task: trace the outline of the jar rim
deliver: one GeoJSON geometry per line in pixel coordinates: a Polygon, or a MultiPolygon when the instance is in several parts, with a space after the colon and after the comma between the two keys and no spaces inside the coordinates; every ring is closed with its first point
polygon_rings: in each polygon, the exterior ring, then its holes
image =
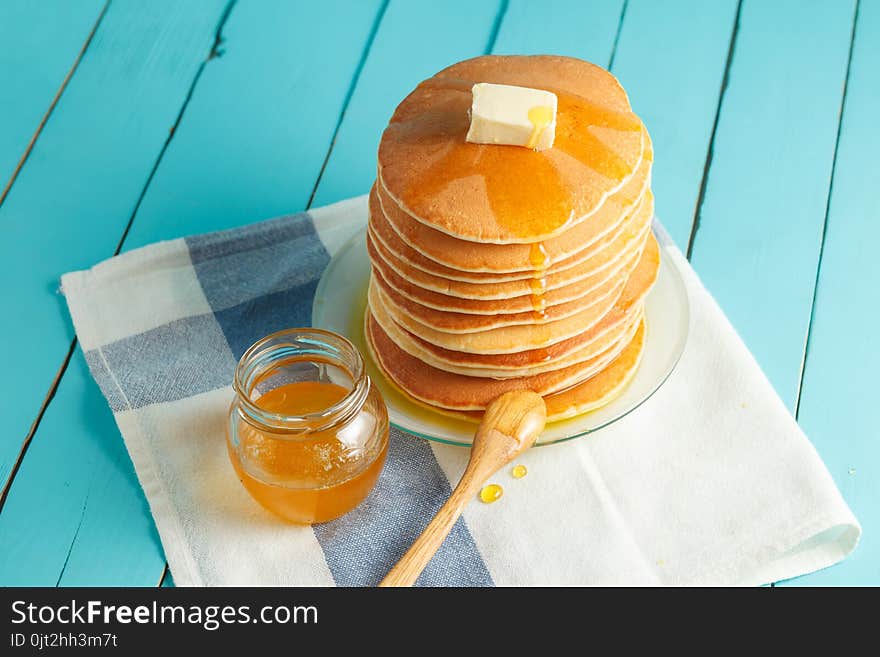
{"type": "Polygon", "coordinates": [[[293,434],[322,431],[347,421],[361,409],[370,391],[371,382],[366,370],[362,355],[352,342],[342,335],[323,329],[308,327],[281,329],[258,340],[245,351],[235,368],[232,384],[245,420],[280,433],[289,433],[293,434]],[[352,386],[343,398],[326,408],[312,413],[293,415],[268,411],[262,408],[251,399],[250,394],[260,377],[254,375],[257,370],[260,376],[271,370],[271,365],[262,370],[258,367],[260,359],[273,352],[291,347],[304,350],[304,357],[297,359],[301,362],[331,362],[345,370],[351,378],[352,386]],[[289,343],[280,341],[289,336],[289,343]]]}

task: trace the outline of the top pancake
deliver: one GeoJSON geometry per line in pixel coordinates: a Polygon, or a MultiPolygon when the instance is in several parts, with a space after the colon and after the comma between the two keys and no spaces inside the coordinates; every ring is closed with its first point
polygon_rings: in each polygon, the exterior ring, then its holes
{"type": "Polygon", "coordinates": [[[381,222],[388,232],[394,232],[398,240],[417,255],[409,259],[415,267],[431,273],[451,277],[448,272],[457,272],[460,280],[507,280],[532,276],[535,268],[535,254],[541,258],[541,267],[561,269],[579,263],[592,247],[612,233],[636,208],[649,191],[652,153],[647,153],[633,175],[622,188],[610,196],[591,217],[556,236],[540,243],[540,249],[537,254],[533,250],[534,244],[493,244],[462,240],[417,221],[400,208],[378,183],[371,191],[371,212],[381,217],[381,222]]]}
{"type": "Polygon", "coordinates": [[[532,243],[552,238],[592,215],[606,199],[629,180],[642,160],[647,141],[641,121],[632,113],[625,93],[611,73],[581,60],[555,56],[484,56],[455,64],[419,85],[398,107],[382,137],[378,157],[380,184],[397,205],[418,221],[461,239],[495,244],[532,243]],[[538,152],[519,147],[467,143],[465,138],[469,125],[471,88],[477,81],[518,85],[553,91],[558,97],[556,137],[553,148],[538,152]]]}

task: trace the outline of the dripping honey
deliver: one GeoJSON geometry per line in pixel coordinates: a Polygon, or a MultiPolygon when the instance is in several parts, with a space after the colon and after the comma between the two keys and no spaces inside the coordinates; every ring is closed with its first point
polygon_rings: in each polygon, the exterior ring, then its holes
{"type": "Polygon", "coordinates": [[[530,245],[530,262],[533,268],[539,271],[546,268],[547,253],[546,248],[543,242],[535,242],[530,245]]]}
{"type": "Polygon", "coordinates": [[[553,118],[553,109],[548,106],[535,106],[530,109],[528,113],[528,118],[532,125],[532,131],[527,144],[527,148],[534,149],[544,129],[549,125],[553,118]]]}
{"type": "Polygon", "coordinates": [[[546,318],[546,301],[545,297],[546,287],[546,280],[545,273],[546,269],[547,253],[543,242],[536,242],[531,244],[529,257],[533,270],[533,277],[531,281],[531,300],[534,317],[537,320],[542,320],[546,318]]]}

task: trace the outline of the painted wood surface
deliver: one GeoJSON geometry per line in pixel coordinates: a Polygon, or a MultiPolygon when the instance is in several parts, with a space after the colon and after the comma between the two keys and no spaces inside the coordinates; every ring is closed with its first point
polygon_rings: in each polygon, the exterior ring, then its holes
{"type": "Polygon", "coordinates": [[[723,97],[715,141],[693,245],[692,263],[791,410],[795,408],[822,236],[852,30],[854,3],[830,0],[805,3],[798,0],[767,2],[744,0],[727,88],[723,97]]]}
{"type": "Polygon", "coordinates": [[[606,67],[613,51],[624,12],[625,0],[604,0],[587,3],[577,0],[558,0],[550,4],[535,3],[530,0],[511,0],[507,7],[492,50],[495,54],[559,54],[582,58],[606,67]]]}
{"type": "Polygon", "coordinates": [[[503,3],[497,0],[454,0],[440,5],[430,0],[406,1],[391,1],[387,7],[352,93],[351,101],[340,124],[337,136],[315,193],[313,204],[319,206],[368,192],[376,173],[376,153],[381,134],[396,105],[421,81],[435,72],[459,60],[483,54],[491,47],[496,23],[503,19],[503,3]],[[428,30],[413,30],[414,25],[431,25],[428,30]],[[460,21],[466,14],[468,21],[460,21]]]}
{"type": "MultiPolygon", "coordinates": [[[[18,275],[0,280],[0,297],[16,311],[16,321],[4,323],[0,358],[15,375],[0,402],[7,426],[0,440],[0,470],[4,480],[68,351],[74,333],[57,287],[63,272],[83,268],[112,255],[198,70],[211,48],[224,4],[217,0],[212,3],[122,2],[111,4],[72,80],[39,137],[30,156],[0,210],[4,238],[0,243],[0,256],[18,275]]],[[[135,488],[130,462],[116,440],[96,440],[114,427],[107,409],[82,393],[87,388],[83,361],[78,356],[71,371],[83,377],[68,412],[57,426],[46,425],[34,440],[8,493],[0,518],[0,582],[55,585],[69,560],[72,541],[87,525],[85,515],[90,500],[105,498],[104,504],[119,511],[109,514],[106,529],[114,536],[113,519],[135,515],[143,526],[150,526],[142,494],[135,488]]],[[[105,581],[121,565],[95,560],[91,572],[94,583],[105,581]]],[[[154,563],[148,582],[154,584],[159,574],[159,543],[150,541],[154,563]]],[[[127,572],[133,583],[141,583],[140,572],[127,572]]]]}
{"type": "Polygon", "coordinates": [[[875,415],[877,406],[874,380],[880,368],[880,349],[877,345],[876,327],[880,325],[880,308],[877,304],[880,268],[875,246],[880,243],[880,200],[875,190],[880,177],[880,135],[876,128],[880,107],[880,1],[861,0],[831,193],[826,232],[808,346],[798,417],[864,529],[860,545],[851,557],[835,567],[792,581],[799,584],[820,585],[880,584],[880,429],[875,415]]]}
{"type": "Polygon", "coordinates": [[[647,125],[653,140],[655,159],[652,175],[652,188],[655,194],[655,212],[682,250],[686,250],[694,219],[696,205],[702,180],[738,7],[738,0],[716,0],[709,2],[690,0],[671,0],[660,3],[650,0],[629,0],[612,68],[628,93],[634,109],[647,125]]]}
{"type": "Polygon", "coordinates": [[[88,266],[114,252],[123,228],[127,222],[202,61],[213,42],[216,24],[223,7],[219,0],[195,9],[166,1],[146,4],[126,0],[110,7],[62,98],[37,140],[29,158],[0,209],[4,238],[0,244],[0,258],[18,274],[0,281],[0,297],[16,311],[16,321],[4,325],[4,338],[0,343],[0,358],[16,376],[8,394],[0,396],[0,408],[8,425],[0,439],[0,476],[5,482],[10,466],[73,339],[72,327],[57,291],[60,273],[88,266]]]}
{"type": "Polygon", "coordinates": [[[74,68],[78,57],[99,19],[105,0],[84,0],[80,3],[57,0],[35,3],[31,0],[7,0],[0,5],[0,106],[3,110],[0,125],[0,200],[9,181],[55,97],[74,68]]]}
{"type": "MultiPolygon", "coordinates": [[[[692,246],[697,268],[793,410],[798,399],[805,341],[809,338],[798,416],[866,528],[863,544],[849,561],[797,583],[880,583],[880,548],[870,530],[880,526],[877,488],[878,434],[867,414],[868,374],[878,364],[868,336],[878,311],[867,300],[880,277],[869,247],[877,234],[879,207],[864,181],[877,178],[871,120],[878,115],[879,0],[861,0],[842,123],[840,119],[855,13],[854,2],[724,0],[719,2],[627,0],[537,3],[524,0],[435,3],[425,1],[291,3],[277,0],[152,5],[114,0],[0,211],[0,225],[13,225],[2,254],[23,277],[4,286],[24,315],[20,326],[0,326],[13,371],[24,373],[13,394],[3,395],[13,426],[0,440],[0,474],[5,481],[33,421],[41,418],[0,513],[0,583],[172,585],[148,510],[111,415],[77,350],[42,418],[39,409],[73,337],[65,309],[54,291],[60,273],[89,265],[115,252],[163,239],[242,224],[367,191],[380,131],[394,106],[418,80],[451,62],[483,52],[556,52],[582,57],[613,68],[652,132],[658,159],[654,185],[659,215],[684,249],[699,219],[692,246]],[[840,359],[841,339],[857,348],[861,358],[840,359]],[[864,411],[851,412],[853,397],[864,411]],[[411,25],[432,26],[418,34],[411,25]]],[[[71,63],[42,62],[66,74],[71,63]]]]}

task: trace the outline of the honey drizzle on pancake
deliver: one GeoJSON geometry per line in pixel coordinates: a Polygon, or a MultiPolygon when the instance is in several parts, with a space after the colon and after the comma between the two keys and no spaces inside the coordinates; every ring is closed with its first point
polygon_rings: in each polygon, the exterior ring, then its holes
{"type": "Polygon", "coordinates": [[[543,131],[553,119],[553,111],[551,107],[547,106],[534,106],[528,112],[527,116],[532,125],[532,131],[526,147],[530,149],[534,149],[543,131]]]}
{"type": "Polygon", "coordinates": [[[532,267],[537,271],[542,271],[546,269],[546,263],[548,255],[545,246],[543,242],[536,242],[531,244],[529,257],[532,267]]]}
{"type": "MultiPolygon", "coordinates": [[[[459,102],[446,102],[433,109],[391,123],[387,130],[398,133],[394,138],[403,142],[427,144],[434,147],[425,149],[427,157],[413,163],[408,184],[400,190],[402,205],[418,214],[420,208],[429,207],[443,191],[452,185],[484,185],[494,219],[513,236],[524,238],[556,232],[572,222],[578,189],[567,183],[559,169],[560,158],[573,160],[614,181],[622,181],[633,174],[634,169],[592,132],[593,127],[629,132],[642,131],[642,124],[634,114],[603,108],[581,97],[555,89],[547,89],[557,94],[558,104],[556,135],[553,148],[541,151],[515,147],[469,143],[465,139],[470,119],[459,102]]],[[[473,82],[449,78],[434,78],[419,85],[423,93],[431,93],[436,89],[451,90],[470,95],[473,82]]]]}
{"type": "Polygon", "coordinates": [[[531,285],[531,301],[534,315],[536,320],[543,320],[546,316],[546,301],[545,297],[546,285],[546,278],[536,273],[536,276],[530,281],[531,285]]]}
{"type": "Polygon", "coordinates": [[[546,319],[546,300],[545,295],[547,284],[545,273],[546,269],[547,253],[543,242],[531,243],[530,252],[530,262],[533,268],[533,277],[531,281],[531,300],[534,317],[536,321],[542,321],[546,319]]]}

